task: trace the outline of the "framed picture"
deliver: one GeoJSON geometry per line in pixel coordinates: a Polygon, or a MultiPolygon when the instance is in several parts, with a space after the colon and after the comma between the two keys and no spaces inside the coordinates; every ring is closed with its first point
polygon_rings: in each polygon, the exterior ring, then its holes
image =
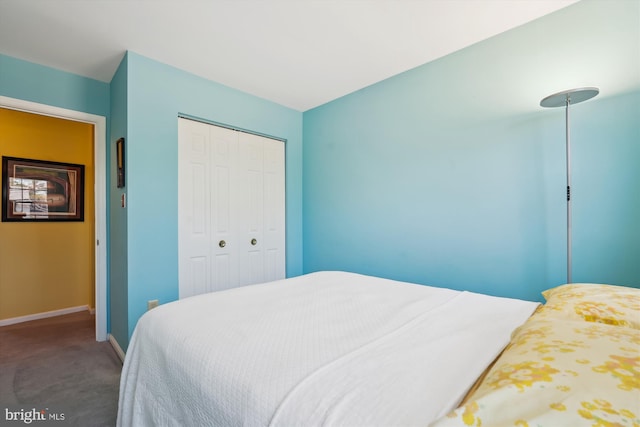
{"type": "Polygon", "coordinates": [[[2,221],[84,221],[84,165],[72,164],[38,160],[9,157],[2,156],[2,221]]]}
{"type": "Polygon", "coordinates": [[[117,160],[116,158],[117,170],[117,188],[123,188],[125,185],[125,178],[124,155],[124,138],[119,138],[116,142],[116,154],[117,160]]]}

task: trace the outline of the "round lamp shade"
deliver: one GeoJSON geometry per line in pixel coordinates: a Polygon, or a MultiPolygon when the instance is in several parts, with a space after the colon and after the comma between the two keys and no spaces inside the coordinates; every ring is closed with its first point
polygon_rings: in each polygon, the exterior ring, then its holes
{"type": "Polygon", "coordinates": [[[594,97],[599,94],[599,89],[594,87],[586,87],[567,90],[550,95],[541,100],[540,106],[549,108],[566,106],[568,104],[576,104],[585,101],[594,97]]]}

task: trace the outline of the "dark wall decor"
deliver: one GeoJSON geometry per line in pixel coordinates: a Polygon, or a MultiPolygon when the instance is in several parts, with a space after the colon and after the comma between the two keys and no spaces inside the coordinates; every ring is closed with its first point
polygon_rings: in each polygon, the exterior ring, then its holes
{"type": "Polygon", "coordinates": [[[122,189],[125,185],[125,176],[124,155],[124,149],[125,151],[124,142],[125,142],[124,138],[119,138],[116,142],[117,171],[117,187],[122,189]]]}
{"type": "Polygon", "coordinates": [[[84,221],[84,165],[9,157],[2,156],[2,221],[84,221]]]}

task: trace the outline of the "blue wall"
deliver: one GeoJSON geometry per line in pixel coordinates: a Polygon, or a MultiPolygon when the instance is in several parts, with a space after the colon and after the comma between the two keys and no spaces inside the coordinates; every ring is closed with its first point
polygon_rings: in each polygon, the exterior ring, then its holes
{"type": "Polygon", "coordinates": [[[82,112],[108,117],[110,113],[109,84],[22,60],[8,56],[0,54],[0,95],[82,112]]]}
{"type": "MultiPolygon", "coordinates": [[[[108,195],[110,204],[109,215],[109,234],[110,260],[109,264],[110,282],[109,288],[111,321],[110,326],[111,334],[122,347],[128,342],[129,336],[128,296],[127,217],[127,210],[121,206],[121,196],[126,193],[126,188],[118,188],[115,184],[110,186],[108,195]]],[[[127,129],[128,125],[127,91],[128,85],[127,77],[128,63],[127,55],[125,55],[112,79],[110,86],[111,92],[111,137],[109,141],[110,159],[116,159],[116,142],[120,137],[125,137],[125,148],[128,141],[127,129]]],[[[117,183],[117,169],[113,163],[108,169],[110,182],[117,183]]],[[[125,163],[127,159],[125,154],[125,163]]]]}
{"type": "Polygon", "coordinates": [[[563,10],[304,113],[304,272],[328,269],[342,269],[415,282],[535,300],[539,300],[541,290],[566,282],[564,110],[539,108],[540,99],[560,90],[584,86],[601,86],[600,97],[573,107],[574,281],[608,282],[640,287],[640,167],[640,55],[639,2],[581,2],[563,10]],[[582,22],[567,29],[567,22],[582,22]]]}
{"type": "Polygon", "coordinates": [[[180,113],[286,139],[286,214],[287,276],[302,274],[302,113],[281,106],[204,79],[131,52],[127,55],[127,121],[127,211],[128,313],[129,335],[133,330],[139,317],[147,310],[147,300],[157,299],[162,303],[178,299],[178,244],[177,189],[178,166],[177,161],[178,117],[180,113]]]}
{"type": "MultiPolygon", "coordinates": [[[[573,150],[574,176],[573,194],[574,256],[576,260],[575,280],[603,283],[615,283],[640,287],[640,90],[635,92],[610,98],[604,98],[596,103],[585,103],[580,116],[572,119],[576,143],[573,150]]],[[[637,53],[640,57],[640,46],[637,53]]],[[[640,12],[638,22],[640,26],[640,12]]]]}

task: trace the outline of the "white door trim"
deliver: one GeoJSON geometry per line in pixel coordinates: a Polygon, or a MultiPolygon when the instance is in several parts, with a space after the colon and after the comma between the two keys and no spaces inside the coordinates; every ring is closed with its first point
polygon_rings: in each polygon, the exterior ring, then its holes
{"type": "Polygon", "coordinates": [[[0,96],[0,106],[12,109],[76,121],[94,124],[94,161],[95,183],[95,234],[97,242],[95,248],[95,299],[96,341],[107,341],[107,282],[106,277],[107,265],[106,258],[107,250],[106,225],[106,117],[13,98],[0,96]]]}

